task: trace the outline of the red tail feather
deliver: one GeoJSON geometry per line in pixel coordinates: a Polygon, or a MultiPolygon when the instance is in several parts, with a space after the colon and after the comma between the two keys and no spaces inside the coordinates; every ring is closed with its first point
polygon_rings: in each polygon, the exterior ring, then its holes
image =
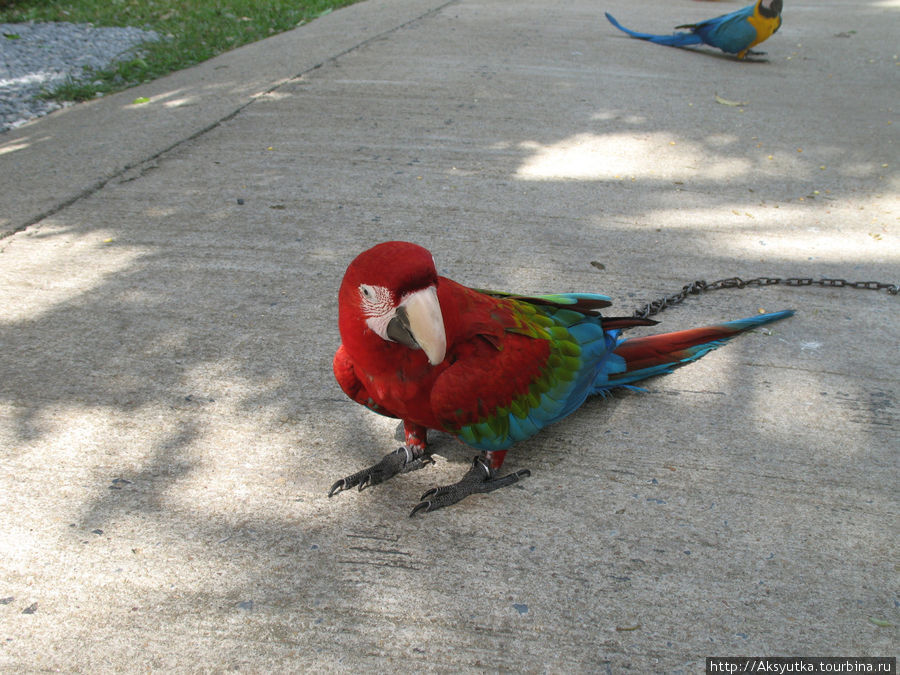
{"type": "Polygon", "coordinates": [[[733,328],[721,326],[711,326],[624,340],[615,350],[615,353],[623,357],[627,363],[628,371],[638,370],[679,361],[694,355],[688,350],[692,347],[729,338],[738,333],[733,328]]]}

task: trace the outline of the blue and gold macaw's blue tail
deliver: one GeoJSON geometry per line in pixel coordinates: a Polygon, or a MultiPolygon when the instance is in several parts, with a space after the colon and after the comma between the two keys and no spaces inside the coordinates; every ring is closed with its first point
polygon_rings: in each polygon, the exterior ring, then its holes
{"type": "Polygon", "coordinates": [[[612,15],[607,12],[605,16],[613,26],[632,37],[652,42],[657,44],[677,47],[694,45],[703,43],[702,37],[694,32],[677,32],[670,35],[658,35],[633,31],[622,26],[612,15]]]}
{"type": "Polygon", "coordinates": [[[620,339],[614,349],[614,355],[624,361],[619,364],[619,370],[609,375],[602,388],[606,389],[641,381],[646,378],[671,372],[676,368],[696,360],[740,334],[754,328],[792,316],[794,310],[785,310],[727,322],[718,325],[628,339],[620,339]]]}

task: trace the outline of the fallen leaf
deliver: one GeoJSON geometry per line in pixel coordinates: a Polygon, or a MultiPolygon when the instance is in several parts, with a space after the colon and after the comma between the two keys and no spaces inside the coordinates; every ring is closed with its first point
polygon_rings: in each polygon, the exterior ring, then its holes
{"type": "Polygon", "coordinates": [[[874,625],[880,627],[889,628],[894,626],[888,621],[880,619],[873,617],[868,617],[868,621],[874,625]]]}
{"type": "Polygon", "coordinates": [[[726,99],[720,96],[716,92],[715,97],[715,101],[720,104],[733,107],[737,107],[749,105],[747,102],[743,102],[726,99]]]}

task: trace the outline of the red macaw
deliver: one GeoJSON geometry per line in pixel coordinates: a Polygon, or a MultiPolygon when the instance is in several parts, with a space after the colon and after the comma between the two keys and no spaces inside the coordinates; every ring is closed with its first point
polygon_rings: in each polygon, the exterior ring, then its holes
{"type": "Polygon", "coordinates": [[[658,323],[649,319],[601,317],[598,310],[612,304],[607,296],[582,293],[527,296],[472,289],[437,274],[430,251],[411,243],[391,241],[367,249],[349,264],[339,291],[339,328],[342,341],[332,365],[339,385],[351,399],[378,413],[403,420],[406,443],[374,465],[335,482],[327,496],[354,487],[363,489],[433,462],[426,445],[426,429],[443,430],[483,452],[458,484],[428,490],[409,515],[450,505],[473,493],[488,492],[514,483],[531,473],[525,468],[501,477],[498,473],[508,448],[577,410],[589,395],[600,394],[673,369],[698,358],[744,331],[794,314],[789,310],[707,327],[625,340],[619,337],[621,329],[658,323]]]}

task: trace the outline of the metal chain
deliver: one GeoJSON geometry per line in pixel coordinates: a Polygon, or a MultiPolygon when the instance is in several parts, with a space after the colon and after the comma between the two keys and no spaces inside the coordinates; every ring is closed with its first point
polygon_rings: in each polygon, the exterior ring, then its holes
{"type": "Polygon", "coordinates": [[[731,277],[709,283],[700,280],[684,285],[680,291],[671,295],[663,297],[636,310],[633,315],[638,318],[647,318],[659,313],[668,307],[682,302],[690,295],[697,295],[704,292],[724,288],[744,288],[748,286],[759,286],[782,285],[798,287],[803,286],[844,287],[866,290],[885,290],[891,295],[898,295],[900,291],[900,284],[893,284],[871,281],[863,281],[851,282],[844,279],[836,279],[824,278],[819,279],[792,277],[788,278],[772,277],[759,277],[747,280],[736,277],[731,277]]]}

